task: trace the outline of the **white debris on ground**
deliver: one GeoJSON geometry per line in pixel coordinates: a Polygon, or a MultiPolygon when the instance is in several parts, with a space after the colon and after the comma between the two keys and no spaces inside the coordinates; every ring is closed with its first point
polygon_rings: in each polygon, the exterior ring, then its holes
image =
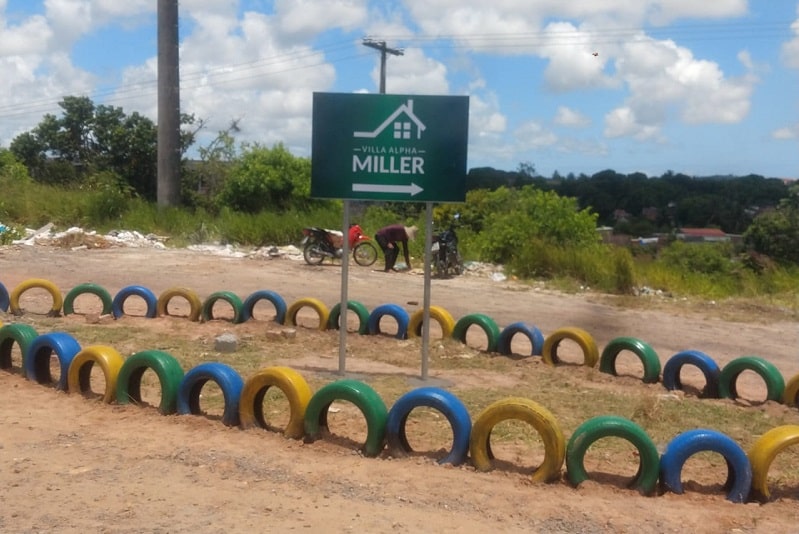
{"type": "MultiPolygon", "coordinates": [[[[52,246],[77,250],[123,247],[165,249],[169,237],[124,230],[114,230],[106,234],[99,234],[95,231],[87,231],[78,227],[72,227],[64,231],[55,231],[53,222],[38,229],[26,229],[24,238],[12,241],[12,245],[33,246],[52,246]]],[[[186,249],[202,253],[234,258],[273,259],[284,259],[304,261],[302,250],[294,245],[280,246],[270,245],[256,248],[235,246],[230,244],[206,244],[189,245],[186,249]]],[[[470,261],[464,264],[464,275],[483,277],[502,283],[508,279],[502,265],[470,261]]]]}

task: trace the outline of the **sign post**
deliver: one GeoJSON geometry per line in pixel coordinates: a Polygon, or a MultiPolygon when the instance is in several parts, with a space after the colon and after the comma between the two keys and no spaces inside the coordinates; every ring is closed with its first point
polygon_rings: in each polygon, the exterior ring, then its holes
{"type": "MultiPolygon", "coordinates": [[[[432,202],[465,202],[469,98],[465,96],[396,95],[340,93],[313,93],[313,112],[311,197],[345,199],[344,234],[346,241],[349,222],[349,200],[426,202],[424,309],[422,331],[422,381],[427,379],[428,361],[431,260],[432,202]]],[[[347,300],[347,250],[345,242],[342,275],[340,330],[346,330],[347,300]]],[[[346,346],[340,346],[339,371],[344,374],[346,346]]],[[[340,332],[340,344],[345,345],[346,335],[340,332]]]]}

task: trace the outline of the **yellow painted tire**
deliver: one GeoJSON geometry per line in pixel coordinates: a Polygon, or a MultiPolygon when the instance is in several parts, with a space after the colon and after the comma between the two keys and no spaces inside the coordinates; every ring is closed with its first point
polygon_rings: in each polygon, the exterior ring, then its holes
{"type": "Polygon", "coordinates": [[[290,412],[290,419],[283,432],[284,436],[293,439],[302,439],[304,435],[304,419],[307,406],[312,396],[312,391],[302,375],[292,368],[276,366],[262,369],[258,371],[245,382],[239,402],[239,409],[240,425],[243,430],[256,426],[266,428],[267,424],[263,411],[263,400],[270,387],[276,387],[280,389],[288,400],[290,412]]]}
{"type": "Polygon", "coordinates": [[[116,400],[116,390],[118,374],[125,360],[123,356],[110,346],[100,345],[95,345],[84,348],[75,355],[68,369],[68,389],[69,393],[79,392],[85,396],[91,391],[90,382],[91,371],[95,364],[100,366],[105,378],[105,390],[103,396],[103,402],[109,404],[116,400]]]}
{"type": "Polygon", "coordinates": [[[790,378],[786,383],[783,395],[783,405],[794,407],[799,407],[799,373],[790,378]]]}
{"type": "MultiPolygon", "coordinates": [[[[431,305],[429,309],[429,314],[430,318],[436,320],[439,324],[442,330],[442,337],[445,339],[451,337],[455,325],[455,321],[451,314],[444,308],[437,306],[431,305]]],[[[410,315],[407,333],[409,337],[420,337],[422,334],[422,329],[424,314],[424,309],[422,308],[410,315]]]]}
{"type": "Polygon", "coordinates": [[[156,306],[156,313],[159,317],[169,315],[168,310],[168,303],[175,297],[181,297],[186,299],[190,306],[190,313],[188,317],[190,321],[195,322],[199,321],[203,305],[199,297],[196,292],[187,288],[175,287],[166,290],[159,295],[156,306]]]}
{"type": "Polygon", "coordinates": [[[493,428],[499,423],[506,420],[520,420],[529,424],[538,431],[544,444],[545,452],[544,460],[532,475],[532,482],[550,482],[558,479],[565,459],[566,441],[559,424],[551,412],[534,401],[519,397],[511,397],[492,403],[479,414],[473,423],[470,439],[470,454],[473,465],[479,471],[491,470],[491,460],[493,456],[490,445],[490,438],[493,428]]]}
{"type": "Polygon", "coordinates": [[[577,343],[580,347],[584,355],[584,365],[590,367],[595,367],[599,359],[599,352],[595,341],[591,335],[586,331],[580,328],[574,327],[565,327],[552,332],[545,340],[542,352],[542,358],[544,362],[550,365],[555,365],[560,362],[557,353],[558,345],[565,339],[569,339],[577,343]]]}
{"type": "Polygon", "coordinates": [[[769,500],[770,494],[767,483],[768,471],[775,457],[786,448],[799,444],[799,425],[783,425],[771,429],[760,437],[749,450],[748,455],[752,468],[752,498],[765,502],[769,500]]]}
{"type": "Polygon", "coordinates": [[[26,291],[33,288],[39,288],[44,289],[49,292],[53,299],[53,303],[48,316],[55,317],[60,315],[63,304],[63,298],[59,289],[51,282],[47,280],[38,278],[32,278],[22,282],[13,289],[10,295],[10,312],[15,315],[19,316],[23,314],[19,301],[22,294],[26,291]]]}
{"type": "Polygon", "coordinates": [[[328,325],[329,311],[325,304],[319,300],[314,298],[302,298],[291,304],[286,313],[285,324],[289,326],[296,326],[296,317],[299,310],[306,306],[310,307],[316,311],[319,317],[319,330],[326,330],[328,325]]]}

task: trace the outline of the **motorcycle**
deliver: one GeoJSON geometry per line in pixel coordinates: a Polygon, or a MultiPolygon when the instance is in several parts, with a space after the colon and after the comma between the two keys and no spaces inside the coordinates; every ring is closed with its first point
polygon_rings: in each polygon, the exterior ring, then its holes
{"type": "MultiPolygon", "coordinates": [[[[325,258],[342,259],[343,255],[343,232],[316,227],[304,227],[303,232],[304,237],[302,241],[304,259],[310,265],[317,265],[322,263],[325,258]]],[[[348,231],[349,247],[355,261],[360,266],[370,266],[377,260],[378,254],[377,248],[369,237],[364,233],[359,225],[353,224],[348,231]]]]}
{"type": "Polygon", "coordinates": [[[463,262],[458,249],[458,239],[454,227],[456,222],[459,218],[459,214],[455,214],[454,221],[451,223],[449,228],[432,236],[432,244],[431,248],[432,258],[432,264],[431,266],[435,276],[445,278],[451,274],[460,275],[463,271],[463,262]]]}

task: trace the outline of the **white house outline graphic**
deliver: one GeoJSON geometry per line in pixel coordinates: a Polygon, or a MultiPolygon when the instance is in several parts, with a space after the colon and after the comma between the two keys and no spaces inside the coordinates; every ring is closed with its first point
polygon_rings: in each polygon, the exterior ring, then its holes
{"type": "Polygon", "coordinates": [[[420,140],[422,132],[427,128],[413,112],[413,100],[408,98],[408,101],[397,108],[379,127],[372,131],[357,131],[353,132],[353,137],[358,138],[369,138],[373,139],[380,135],[393,121],[394,125],[394,139],[410,139],[411,135],[411,123],[397,120],[400,115],[405,114],[417,126],[416,138],[420,140]]]}

